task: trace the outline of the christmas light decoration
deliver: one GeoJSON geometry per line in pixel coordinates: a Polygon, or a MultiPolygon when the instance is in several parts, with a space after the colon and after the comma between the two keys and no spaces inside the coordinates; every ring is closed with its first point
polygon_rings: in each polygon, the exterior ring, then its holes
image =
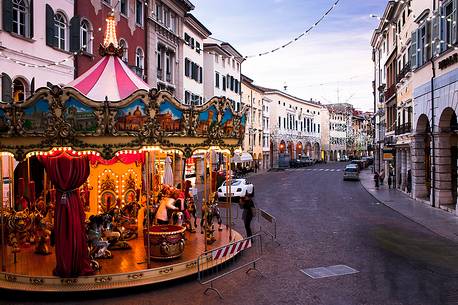
{"type": "Polygon", "coordinates": [[[113,12],[111,12],[108,16],[106,20],[107,24],[107,27],[103,44],[106,48],[107,47],[111,44],[116,48],[118,48],[118,44],[116,32],[115,17],[113,12]]]}

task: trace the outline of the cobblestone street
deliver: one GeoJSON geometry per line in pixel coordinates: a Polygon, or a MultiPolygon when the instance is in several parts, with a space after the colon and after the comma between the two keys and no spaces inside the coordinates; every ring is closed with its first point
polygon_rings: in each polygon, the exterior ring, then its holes
{"type": "MultiPolygon", "coordinates": [[[[48,298],[41,296],[7,293],[2,296],[8,298],[0,304],[222,304],[375,304],[413,304],[417,305],[456,304],[458,297],[456,289],[458,270],[458,247],[452,242],[441,237],[377,201],[357,182],[342,181],[343,162],[306,168],[264,173],[249,178],[256,186],[256,205],[276,216],[278,223],[278,240],[282,246],[276,247],[267,245],[265,255],[259,265],[264,277],[252,273],[248,276],[241,270],[215,282],[215,286],[220,290],[224,297],[221,301],[216,294],[211,293],[207,296],[203,294],[204,288],[193,278],[141,289],[113,291],[107,294],[79,294],[48,298]],[[360,272],[353,274],[314,280],[303,273],[299,269],[331,266],[332,265],[346,265],[360,272]]],[[[238,219],[238,229],[243,232],[238,219]]]]}

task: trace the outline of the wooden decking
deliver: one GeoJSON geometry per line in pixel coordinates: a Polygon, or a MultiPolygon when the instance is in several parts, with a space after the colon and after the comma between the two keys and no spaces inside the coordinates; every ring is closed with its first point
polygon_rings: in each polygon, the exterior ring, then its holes
{"type": "MultiPolygon", "coordinates": [[[[35,248],[33,245],[28,248],[21,249],[21,252],[16,254],[16,263],[14,263],[14,256],[11,252],[11,248],[7,247],[7,254],[5,258],[5,262],[6,270],[3,272],[25,276],[52,276],[52,272],[55,266],[55,258],[54,249],[52,254],[45,256],[39,255],[34,253],[35,248]]],[[[96,275],[116,274],[134,272],[147,269],[146,256],[142,233],[138,238],[128,242],[132,248],[128,250],[112,250],[113,258],[109,259],[99,259],[98,261],[102,267],[96,275]]],[[[181,257],[169,260],[151,260],[151,268],[157,268],[195,261],[199,255],[205,251],[204,236],[199,230],[195,233],[185,232],[186,239],[184,252],[181,257]]],[[[208,250],[229,243],[229,230],[225,229],[222,231],[215,231],[215,235],[217,239],[212,245],[208,245],[208,250]]],[[[237,240],[241,239],[241,235],[233,230],[233,237],[237,240]]]]}

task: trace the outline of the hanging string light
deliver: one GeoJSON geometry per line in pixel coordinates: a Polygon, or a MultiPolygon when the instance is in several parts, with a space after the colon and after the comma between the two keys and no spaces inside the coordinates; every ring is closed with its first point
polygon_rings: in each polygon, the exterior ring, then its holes
{"type": "Polygon", "coordinates": [[[334,2],[334,3],[317,21],[306,30],[300,34],[296,37],[292,39],[285,44],[269,51],[267,51],[262,53],[246,56],[245,55],[245,59],[256,57],[264,56],[273,53],[282,49],[290,45],[305,36],[314,28],[320,24],[326,17],[326,16],[330,14],[340,1],[341,0],[338,0],[334,2]]]}

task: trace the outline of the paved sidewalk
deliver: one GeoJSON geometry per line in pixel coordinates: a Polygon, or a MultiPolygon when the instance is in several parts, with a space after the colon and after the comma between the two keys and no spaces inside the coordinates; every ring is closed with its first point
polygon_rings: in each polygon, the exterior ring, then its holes
{"type": "Polygon", "coordinates": [[[398,190],[390,189],[389,190],[385,178],[385,183],[376,189],[374,184],[373,175],[370,170],[365,170],[360,173],[360,179],[362,186],[380,202],[408,218],[417,223],[425,227],[439,235],[455,242],[458,242],[458,217],[451,213],[437,208],[434,208],[427,204],[413,199],[406,194],[398,190]]]}

